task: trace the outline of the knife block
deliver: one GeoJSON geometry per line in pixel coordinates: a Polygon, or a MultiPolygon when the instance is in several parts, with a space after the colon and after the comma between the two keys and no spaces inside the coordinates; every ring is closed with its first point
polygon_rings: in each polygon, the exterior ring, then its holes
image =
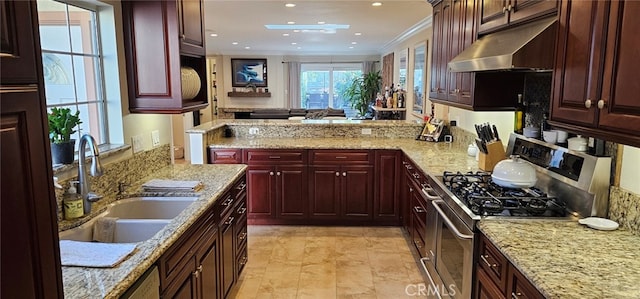
{"type": "Polygon", "coordinates": [[[487,154],[480,152],[478,158],[478,166],[481,170],[488,171],[493,171],[494,166],[500,161],[506,159],[506,154],[502,142],[498,141],[494,141],[486,144],[487,150],[487,154]]]}

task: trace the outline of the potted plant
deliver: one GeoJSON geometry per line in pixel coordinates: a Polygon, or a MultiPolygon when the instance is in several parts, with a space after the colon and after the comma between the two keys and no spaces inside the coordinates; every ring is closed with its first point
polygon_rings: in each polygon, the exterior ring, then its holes
{"type": "Polygon", "coordinates": [[[70,108],[58,108],[54,107],[48,115],[49,135],[51,143],[52,157],[54,164],[71,164],[74,160],[75,139],[71,139],[71,135],[76,132],[75,127],[82,123],[79,116],[79,110],[72,114],[70,108]]]}
{"type": "Polygon", "coordinates": [[[342,96],[350,102],[352,108],[358,110],[359,115],[361,118],[365,118],[371,104],[380,90],[381,80],[380,71],[370,72],[360,77],[355,77],[343,92],[342,96]]]}

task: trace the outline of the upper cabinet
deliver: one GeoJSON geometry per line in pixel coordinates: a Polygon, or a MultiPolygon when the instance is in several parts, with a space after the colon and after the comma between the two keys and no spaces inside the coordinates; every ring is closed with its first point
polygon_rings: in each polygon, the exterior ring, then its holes
{"type": "Polygon", "coordinates": [[[462,72],[449,72],[448,62],[473,43],[477,37],[476,15],[478,2],[474,0],[445,0],[440,2],[435,2],[433,8],[433,26],[432,49],[431,78],[429,93],[430,100],[433,102],[465,109],[482,111],[493,110],[513,110],[517,100],[517,94],[522,93],[524,78],[523,73],[509,72],[486,72],[482,73],[462,72]]]}
{"type": "Polygon", "coordinates": [[[129,95],[129,111],[136,113],[182,113],[202,109],[208,105],[206,81],[206,65],[203,23],[203,0],[178,0],[176,1],[123,1],[122,3],[129,95]]]}
{"type": "Polygon", "coordinates": [[[640,85],[637,78],[637,71],[640,67],[638,52],[640,44],[637,34],[640,30],[640,23],[637,18],[640,13],[640,2],[630,1],[563,1],[559,12],[559,27],[553,84],[553,96],[551,108],[551,123],[555,126],[616,142],[640,147],[640,85]]]}
{"type": "Polygon", "coordinates": [[[2,30],[0,36],[0,56],[2,68],[0,68],[0,77],[2,80],[2,84],[19,84],[34,83],[38,82],[36,60],[37,62],[34,40],[39,37],[34,36],[33,25],[28,21],[32,19],[30,8],[33,4],[26,3],[26,1],[2,1],[0,9],[0,23],[2,30]]]}
{"type": "Polygon", "coordinates": [[[543,16],[554,14],[556,12],[559,1],[553,0],[479,0],[479,16],[478,33],[482,34],[501,29],[505,27],[513,25],[543,16]]]}

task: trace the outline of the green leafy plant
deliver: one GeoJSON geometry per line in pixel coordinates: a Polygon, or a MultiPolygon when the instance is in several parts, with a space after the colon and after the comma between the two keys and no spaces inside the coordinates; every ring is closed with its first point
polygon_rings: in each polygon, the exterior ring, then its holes
{"type": "Polygon", "coordinates": [[[371,104],[380,90],[381,80],[380,71],[375,72],[370,72],[359,77],[354,77],[348,86],[343,90],[342,96],[350,103],[352,108],[358,110],[360,116],[364,118],[371,104]]]}
{"type": "Polygon", "coordinates": [[[48,122],[51,142],[57,144],[65,143],[70,141],[72,134],[76,132],[74,129],[76,126],[82,123],[79,116],[79,110],[74,115],[69,108],[58,108],[54,107],[48,115],[48,122]]]}

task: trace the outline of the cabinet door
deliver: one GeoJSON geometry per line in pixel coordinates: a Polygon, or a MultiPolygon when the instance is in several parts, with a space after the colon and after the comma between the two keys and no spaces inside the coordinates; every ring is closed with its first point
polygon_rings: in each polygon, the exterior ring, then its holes
{"type": "MultiPolygon", "coordinates": [[[[475,24],[475,0],[456,0],[452,2],[452,7],[451,11],[452,19],[450,55],[449,60],[451,60],[471,44],[476,38],[474,26],[475,24]]],[[[449,93],[448,100],[460,103],[466,105],[472,105],[471,93],[473,73],[467,72],[449,72],[448,83],[448,87],[449,93]]]]}
{"type": "Polygon", "coordinates": [[[197,254],[199,278],[198,298],[211,299],[219,298],[219,280],[218,271],[219,267],[218,254],[218,232],[216,228],[212,230],[208,230],[203,237],[205,240],[197,254]]]}
{"type": "Polygon", "coordinates": [[[401,192],[405,190],[401,188],[401,184],[403,174],[401,166],[401,151],[389,151],[377,150],[375,156],[375,175],[376,185],[374,199],[374,220],[377,222],[387,222],[391,225],[398,225],[400,216],[400,208],[401,192]]]}
{"type": "Polygon", "coordinates": [[[605,1],[563,1],[560,8],[558,38],[556,44],[556,59],[553,78],[553,96],[551,108],[551,120],[593,127],[596,123],[596,113],[595,109],[599,95],[599,77],[602,70],[602,58],[604,47],[604,11],[605,1]]]}
{"type": "Polygon", "coordinates": [[[275,166],[269,166],[253,165],[248,167],[247,174],[247,185],[250,187],[247,189],[248,211],[248,218],[268,218],[275,217],[275,180],[275,166]]]}
{"type": "Polygon", "coordinates": [[[279,166],[276,168],[277,182],[276,190],[277,194],[276,197],[277,201],[276,208],[278,218],[289,218],[296,219],[305,218],[308,214],[308,188],[307,171],[305,166],[279,166]]]}
{"type": "Polygon", "coordinates": [[[432,24],[433,33],[431,46],[432,50],[432,56],[430,80],[431,80],[429,96],[431,98],[437,98],[439,89],[441,89],[440,75],[441,67],[443,63],[442,54],[444,51],[443,42],[442,44],[443,36],[442,26],[443,20],[442,21],[443,16],[442,12],[443,2],[441,2],[433,7],[432,24]]]}
{"type": "Polygon", "coordinates": [[[197,298],[197,285],[199,273],[196,269],[196,262],[195,257],[191,257],[189,263],[182,268],[176,278],[171,285],[169,285],[161,297],[163,298],[180,299],[190,299],[197,298]]]}
{"type": "Polygon", "coordinates": [[[3,84],[17,84],[34,83],[38,82],[38,58],[40,45],[37,34],[37,14],[35,10],[35,1],[6,1],[2,0],[0,4],[0,42],[0,77],[3,84]],[[38,52],[33,50],[38,48],[38,52]]]}
{"type": "Polygon", "coordinates": [[[487,275],[485,271],[480,268],[476,264],[476,276],[474,285],[475,293],[474,298],[479,299],[504,299],[505,297],[503,293],[491,280],[487,275]]]}
{"type": "Polygon", "coordinates": [[[510,24],[526,21],[535,18],[546,15],[550,15],[556,12],[559,1],[553,0],[511,0],[510,6],[507,7],[510,8],[509,21],[510,24]]]}
{"type": "Polygon", "coordinates": [[[373,166],[342,166],[340,175],[342,176],[341,185],[341,215],[344,220],[369,220],[372,218],[373,188],[373,166]]]}
{"type": "Polygon", "coordinates": [[[204,12],[203,14],[204,6],[202,0],[177,0],[178,2],[179,27],[180,39],[180,48],[181,52],[190,54],[203,56],[206,55],[204,41],[204,12]]]}
{"type": "Polygon", "coordinates": [[[442,24],[441,23],[442,36],[440,45],[433,45],[436,47],[442,47],[439,60],[440,64],[439,66],[440,70],[438,75],[439,87],[440,87],[437,91],[437,99],[447,100],[449,96],[449,87],[450,83],[448,79],[450,73],[448,69],[448,62],[452,59],[450,47],[452,42],[452,38],[451,34],[452,30],[452,0],[444,0],[442,3],[441,14],[442,14],[441,18],[442,24]]]}
{"type": "MultiPolygon", "coordinates": [[[[46,131],[45,114],[42,93],[36,87],[12,88],[0,86],[0,149],[1,179],[0,220],[2,249],[0,274],[2,282],[0,297],[5,298],[63,298],[56,211],[56,202],[52,184],[52,174],[50,150],[46,131]]],[[[1,76],[2,84],[6,78],[1,76]]],[[[18,1],[17,5],[24,4],[18,1]]]]}
{"type": "Polygon", "coordinates": [[[640,143],[640,92],[640,86],[637,73],[640,68],[640,61],[638,55],[638,49],[640,49],[640,40],[637,35],[640,30],[640,23],[637,19],[640,14],[640,3],[635,1],[611,1],[606,47],[606,52],[602,89],[602,95],[598,100],[599,119],[598,124],[599,128],[607,131],[612,130],[631,135],[636,136],[636,144],[640,143]]]}
{"type": "Polygon", "coordinates": [[[411,233],[411,198],[413,191],[414,193],[413,184],[405,171],[404,177],[403,188],[403,194],[401,207],[402,213],[402,219],[403,225],[407,233],[411,233]]]}
{"type": "Polygon", "coordinates": [[[508,4],[508,0],[480,0],[479,25],[479,33],[484,33],[495,29],[508,23],[508,13],[507,8],[508,4]]]}
{"type": "Polygon", "coordinates": [[[541,299],[545,298],[531,283],[528,279],[517,270],[514,266],[510,264],[509,267],[510,276],[510,280],[507,289],[507,294],[510,298],[527,299],[541,299]]]}
{"type": "Polygon", "coordinates": [[[222,218],[220,225],[220,248],[221,272],[220,270],[221,278],[221,290],[222,298],[226,298],[235,281],[235,271],[234,266],[236,261],[234,240],[235,236],[233,229],[234,220],[236,220],[232,213],[222,218]]]}
{"type": "Polygon", "coordinates": [[[340,168],[335,166],[312,166],[310,169],[310,188],[309,192],[310,204],[310,219],[338,219],[340,208],[340,168]]]}

